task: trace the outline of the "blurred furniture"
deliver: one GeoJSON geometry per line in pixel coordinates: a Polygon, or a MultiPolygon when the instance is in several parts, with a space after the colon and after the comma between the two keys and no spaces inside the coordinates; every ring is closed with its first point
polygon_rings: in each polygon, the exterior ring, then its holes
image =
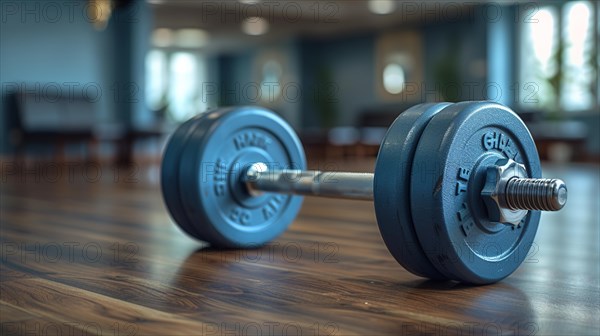
{"type": "Polygon", "coordinates": [[[137,141],[151,139],[160,139],[172,128],[163,121],[141,127],[126,126],[122,123],[114,122],[99,121],[96,103],[84,97],[75,95],[50,97],[39,93],[31,93],[11,92],[6,95],[6,111],[10,142],[14,149],[14,161],[24,161],[27,155],[32,153],[36,156],[47,158],[49,152],[53,161],[65,161],[67,156],[67,148],[72,145],[83,145],[84,160],[95,161],[99,159],[99,144],[108,142],[116,148],[115,163],[119,165],[128,165],[134,162],[134,147],[137,141]]]}
{"type": "MultiPolygon", "coordinates": [[[[94,125],[96,121],[96,112],[94,103],[80,96],[73,95],[69,97],[61,96],[52,97],[39,93],[27,93],[13,92],[6,95],[8,110],[7,108],[8,124],[11,144],[15,147],[15,159],[23,159],[28,149],[33,146],[53,146],[54,160],[64,160],[65,156],[66,146],[70,144],[85,144],[84,154],[87,160],[93,160],[96,154],[97,141],[94,135],[94,125]]],[[[38,151],[38,153],[45,153],[45,151],[38,151]]]]}
{"type": "Polygon", "coordinates": [[[316,127],[311,128],[307,128],[303,129],[299,132],[299,136],[307,157],[320,158],[326,157],[327,136],[327,131],[316,127]]]}
{"type": "Polygon", "coordinates": [[[360,131],[358,128],[350,126],[342,126],[338,127],[334,127],[328,130],[327,138],[326,155],[326,159],[341,158],[351,155],[352,156],[360,154],[357,147],[360,139],[360,131]]]}
{"type": "Polygon", "coordinates": [[[359,152],[364,156],[376,156],[378,152],[381,143],[388,129],[394,121],[402,112],[415,105],[416,104],[397,103],[399,104],[391,104],[376,106],[364,109],[359,116],[358,124],[360,128],[359,152]]]}
{"type": "Polygon", "coordinates": [[[580,121],[538,121],[534,122],[526,122],[527,126],[536,142],[540,158],[547,160],[558,162],[581,161],[586,160],[586,141],[588,134],[588,129],[586,124],[580,121]]]}
{"type": "Polygon", "coordinates": [[[356,157],[376,157],[381,143],[389,127],[398,116],[401,113],[415,104],[391,104],[376,106],[364,109],[359,116],[354,125],[350,126],[340,126],[327,129],[306,129],[301,132],[300,136],[306,151],[309,152],[311,157],[323,157],[327,159],[331,159],[344,158],[349,156],[356,157]]]}
{"type": "Polygon", "coordinates": [[[123,166],[128,166],[135,162],[135,146],[138,141],[150,140],[154,140],[162,138],[166,134],[170,133],[177,126],[161,122],[143,127],[130,128],[124,132],[124,133],[117,143],[117,153],[115,159],[115,164],[123,166]]]}

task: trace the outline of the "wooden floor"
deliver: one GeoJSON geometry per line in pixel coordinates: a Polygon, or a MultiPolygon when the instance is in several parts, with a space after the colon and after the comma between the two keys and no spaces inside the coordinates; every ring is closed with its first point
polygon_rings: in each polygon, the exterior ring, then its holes
{"type": "MultiPolygon", "coordinates": [[[[40,166],[13,176],[15,168],[3,170],[1,202],[1,281],[0,302],[1,334],[76,335],[98,334],[107,335],[402,335],[600,335],[599,246],[600,179],[598,166],[546,169],[547,175],[562,177],[567,181],[570,192],[568,205],[563,212],[543,215],[535,246],[524,264],[509,278],[491,286],[469,287],[452,282],[438,283],[419,278],[402,269],[386,250],[377,228],[372,203],[366,202],[306,198],[300,215],[285,234],[262,249],[249,251],[215,250],[189,238],[174,225],[163,204],[157,181],[157,168],[117,171],[107,167],[87,167],[87,173],[77,168],[40,166]],[[61,170],[61,176],[51,169],[61,170]]],[[[373,162],[363,162],[337,168],[370,169],[373,162]]]]}

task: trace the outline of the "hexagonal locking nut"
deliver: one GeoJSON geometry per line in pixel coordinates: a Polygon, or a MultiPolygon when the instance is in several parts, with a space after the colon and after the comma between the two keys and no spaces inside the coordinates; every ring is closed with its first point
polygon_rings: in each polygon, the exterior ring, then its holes
{"type": "Polygon", "coordinates": [[[511,159],[499,159],[494,166],[488,167],[485,185],[481,191],[481,195],[487,209],[490,221],[517,226],[527,214],[527,210],[513,210],[508,207],[505,198],[506,186],[509,180],[513,178],[526,178],[527,174],[525,166],[516,162],[511,159]]]}

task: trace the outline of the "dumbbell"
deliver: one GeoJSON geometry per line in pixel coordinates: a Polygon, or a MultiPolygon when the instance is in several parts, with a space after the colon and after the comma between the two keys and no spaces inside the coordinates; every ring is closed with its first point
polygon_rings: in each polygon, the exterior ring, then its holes
{"type": "Polygon", "coordinates": [[[491,102],[421,103],[400,113],[387,132],[380,146],[374,173],[323,172],[306,170],[306,160],[302,145],[292,128],[281,118],[269,110],[254,106],[221,108],[203,113],[182,124],[169,139],[162,162],[161,183],[164,200],[174,221],[187,234],[218,247],[247,248],[264,245],[284,232],[297,215],[304,195],[367,200],[373,200],[378,225],[385,244],[396,260],[409,271],[419,276],[439,280],[452,280],[474,284],[486,284],[498,281],[513,273],[526,257],[533,243],[542,211],[556,211],[563,207],[567,198],[567,188],[560,179],[541,179],[541,166],[535,145],[529,131],[517,115],[507,107],[491,102]]]}

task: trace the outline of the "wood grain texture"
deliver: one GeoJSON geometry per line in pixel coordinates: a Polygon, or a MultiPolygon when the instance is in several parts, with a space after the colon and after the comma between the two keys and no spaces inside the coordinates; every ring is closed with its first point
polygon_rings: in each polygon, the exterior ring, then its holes
{"type": "MultiPolygon", "coordinates": [[[[259,250],[216,250],[183,234],[172,222],[163,204],[156,178],[156,166],[118,175],[108,167],[101,167],[104,173],[97,181],[77,176],[71,179],[65,174],[57,179],[37,176],[34,169],[23,176],[3,171],[1,195],[0,334],[83,335],[93,334],[110,335],[389,335],[596,335],[600,334],[599,243],[599,167],[585,167],[545,169],[547,174],[565,179],[570,189],[570,200],[563,212],[543,215],[534,247],[521,267],[509,278],[490,286],[470,287],[452,282],[437,283],[419,278],[402,269],[388,252],[378,232],[372,203],[359,201],[306,198],[301,213],[288,232],[259,250]]],[[[335,164],[336,168],[356,171],[372,169],[373,161],[335,164]]]]}

